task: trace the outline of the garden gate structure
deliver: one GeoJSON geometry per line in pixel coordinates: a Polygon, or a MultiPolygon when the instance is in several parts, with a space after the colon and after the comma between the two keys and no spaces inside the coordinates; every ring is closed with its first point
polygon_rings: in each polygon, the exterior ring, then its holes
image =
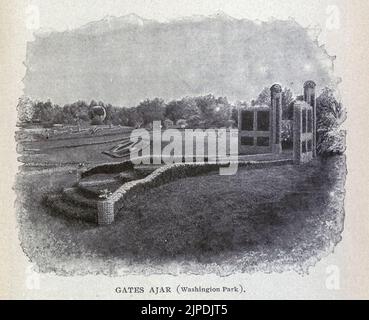
{"type": "MultiPolygon", "coordinates": [[[[245,155],[252,154],[280,154],[282,151],[281,130],[282,126],[282,88],[279,84],[275,84],[270,88],[271,94],[271,106],[264,105],[254,106],[240,109],[238,114],[239,132],[239,154],[245,155]]],[[[294,110],[293,129],[293,158],[296,163],[307,162],[316,156],[316,105],[315,90],[316,84],[312,81],[307,81],[304,85],[304,90],[303,101],[296,101],[293,106],[294,110]]]]}

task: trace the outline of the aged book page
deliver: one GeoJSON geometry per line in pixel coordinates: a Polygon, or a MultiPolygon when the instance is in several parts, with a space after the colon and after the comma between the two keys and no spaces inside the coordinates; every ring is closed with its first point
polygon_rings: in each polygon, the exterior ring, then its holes
{"type": "Polygon", "coordinates": [[[368,150],[368,71],[369,3],[359,0],[263,1],[209,1],[129,0],[119,1],[19,0],[11,2],[0,0],[0,82],[2,103],[1,132],[1,167],[0,298],[8,299],[369,299],[369,283],[368,150]]]}

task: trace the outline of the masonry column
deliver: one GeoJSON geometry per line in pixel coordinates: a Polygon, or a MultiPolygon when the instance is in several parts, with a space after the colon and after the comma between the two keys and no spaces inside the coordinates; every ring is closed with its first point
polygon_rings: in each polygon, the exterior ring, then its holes
{"type": "Polygon", "coordinates": [[[104,225],[108,225],[114,222],[114,201],[112,201],[108,199],[109,200],[99,201],[97,203],[97,210],[98,208],[97,217],[97,223],[102,226],[104,225]]]}
{"type": "Polygon", "coordinates": [[[272,152],[277,154],[282,152],[281,137],[282,112],[282,88],[279,84],[275,84],[270,88],[271,92],[271,101],[272,123],[271,127],[272,145],[272,152]]]}
{"type": "Polygon", "coordinates": [[[317,120],[316,115],[316,97],[315,90],[316,86],[315,82],[311,81],[306,81],[304,84],[304,101],[308,103],[312,108],[312,113],[313,133],[313,150],[312,148],[313,153],[313,157],[316,157],[316,143],[317,139],[316,137],[317,129],[316,124],[317,120]]]}
{"type": "Polygon", "coordinates": [[[297,102],[294,103],[293,114],[293,157],[295,164],[299,164],[301,163],[302,149],[301,141],[302,129],[302,112],[301,105],[297,102]]]}

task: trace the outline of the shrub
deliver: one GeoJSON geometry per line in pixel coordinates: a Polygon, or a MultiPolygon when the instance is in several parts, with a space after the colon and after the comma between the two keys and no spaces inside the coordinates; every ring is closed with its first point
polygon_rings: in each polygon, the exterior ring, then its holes
{"type": "Polygon", "coordinates": [[[343,130],[331,130],[333,131],[328,131],[318,140],[317,149],[318,154],[325,156],[329,156],[337,154],[342,154],[345,152],[346,148],[346,132],[343,130]]]}
{"type": "Polygon", "coordinates": [[[292,148],[293,146],[293,121],[289,120],[282,120],[281,134],[283,148],[292,148]]]}
{"type": "Polygon", "coordinates": [[[34,104],[32,100],[28,97],[26,96],[22,96],[18,101],[17,109],[18,113],[18,120],[22,123],[24,123],[31,122],[35,111],[34,110],[34,104]]]}
{"type": "Polygon", "coordinates": [[[318,154],[325,156],[337,154],[342,154],[345,150],[345,132],[339,129],[346,118],[346,110],[337,97],[337,92],[333,89],[327,87],[323,89],[321,94],[317,99],[317,150],[318,154]]]}

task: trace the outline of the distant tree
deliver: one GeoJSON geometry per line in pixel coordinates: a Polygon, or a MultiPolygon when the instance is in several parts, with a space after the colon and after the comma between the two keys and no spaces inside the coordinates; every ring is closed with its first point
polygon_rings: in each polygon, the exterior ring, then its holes
{"type": "Polygon", "coordinates": [[[36,102],[34,105],[34,112],[32,117],[32,121],[39,121],[42,123],[53,123],[56,116],[60,110],[60,106],[52,104],[50,100],[46,101],[48,102],[36,102]]]}
{"type": "Polygon", "coordinates": [[[288,88],[286,86],[282,92],[282,119],[291,120],[293,119],[293,105],[294,99],[292,91],[288,88]]]}
{"type": "Polygon", "coordinates": [[[208,95],[194,98],[198,111],[191,118],[188,122],[193,125],[197,124],[198,126],[207,128],[212,127],[224,127],[228,125],[229,120],[232,120],[232,110],[233,106],[229,103],[226,97],[220,97],[216,98],[212,95],[208,95]]]}
{"type": "Polygon", "coordinates": [[[141,113],[138,112],[136,107],[134,108],[130,108],[127,113],[128,119],[128,125],[133,127],[136,128],[140,128],[144,123],[144,119],[141,113]]]}
{"type": "Polygon", "coordinates": [[[88,123],[91,119],[90,114],[90,108],[85,101],[81,100],[79,100],[71,105],[70,110],[73,116],[74,120],[74,122],[76,122],[80,124],[84,123],[88,123]]]}
{"type": "Polygon", "coordinates": [[[234,127],[235,125],[237,128],[238,124],[238,108],[235,106],[233,106],[231,112],[231,119],[234,123],[234,127]]]}
{"type": "Polygon", "coordinates": [[[84,123],[89,123],[91,118],[90,115],[89,106],[85,101],[79,100],[78,101],[71,104],[66,104],[63,108],[59,109],[59,110],[54,119],[54,123],[75,124],[76,124],[80,125],[84,123]]]}
{"type": "Polygon", "coordinates": [[[61,124],[68,123],[65,120],[64,108],[59,108],[58,113],[57,111],[54,117],[53,123],[56,124],[61,124]]]}
{"type": "Polygon", "coordinates": [[[212,118],[216,107],[216,99],[213,94],[208,94],[210,95],[196,97],[195,100],[197,106],[201,113],[202,117],[204,120],[208,120],[212,118]]]}
{"type": "Polygon", "coordinates": [[[186,97],[181,100],[184,107],[183,118],[185,119],[189,119],[190,117],[199,116],[201,115],[201,112],[196,103],[195,98],[190,97],[186,97]]]}
{"type": "Polygon", "coordinates": [[[113,107],[114,112],[112,112],[111,117],[111,123],[114,125],[118,125],[129,126],[129,109],[128,109],[124,107],[113,107]]]}
{"type": "Polygon", "coordinates": [[[165,117],[175,122],[180,119],[184,118],[184,116],[185,104],[180,100],[173,100],[168,103],[165,108],[165,117]]]}
{"type": "Polygon", "coordinates": [[[187,125],[187,127],[194,129],[197,128],[202,127],[202,120],[200,116],[201,115],[194,115],[192,116],[191,116],[186,119],[187,125]]]}
{"type": "Polygon", "coordinates": [[[211,126],[220,127],[226,127],[230,125],[229,121],[232,121],[231,116],[232,118],[232,109],[231,107],[226,100],[220,99],[217,102],[214,112],[214,118],[212,122],[211,121],[211,126]]]}
{"type": "Polygon", "coordinates": [[[166,106],[165,116],[175,122],[181,119],[187,120],[188,119],[192,117],[197,115],[199,116],[200,115],[200,111],[198,107],[194,98],[189,97],[185,97],[180,100],[177,100],[169,102],[166,106]]]}
{"type": "Polygon", "coordinates": [[[91,100],[89,107],[90,105],[90,109],[91,108],[99,105],[95,100],[91,100]]]}
{"type": "Polygon", "coordinates": [[[271,104],[271,95],[270,88],[266,87],[260,92],[260,93],[257,98],[254,102],[254,104],[259,105],[266,105],[270,106],[271,104]]]}
{"type": "MultiPolygon", "coordinates": [[[[286,87],[285,87],[282,92],[282,118],[287,120],[291,120],[293,116],[293,102],[294,100],[292,90],[286,87]]],[[[257,99],[252,101],[251,105],[266,105],[270,106],[271,104],[271,95],[270,88],[266,87],[265,87],[258,96],[257,99]]]]}
{"type": "Polygon", "coordinates": [[[76,118],[75,113],[72,106],[69,104],[65,104],[62,110],[62,113],[59,119],[59,114],[57,117],[57,122],[65,124],[75,124],[76,122],[76,118]]]}
{"type": "Polygon", "coordinates": [[[151,125],[153,121],[162,121],[164,118],[165,107],[164,100],[162,99],[156,98],[152,100],[147,99],[147,100],[141,102],[136,108],[137,112],[142,116],[143,122],[145,126],[151,125]]]}

